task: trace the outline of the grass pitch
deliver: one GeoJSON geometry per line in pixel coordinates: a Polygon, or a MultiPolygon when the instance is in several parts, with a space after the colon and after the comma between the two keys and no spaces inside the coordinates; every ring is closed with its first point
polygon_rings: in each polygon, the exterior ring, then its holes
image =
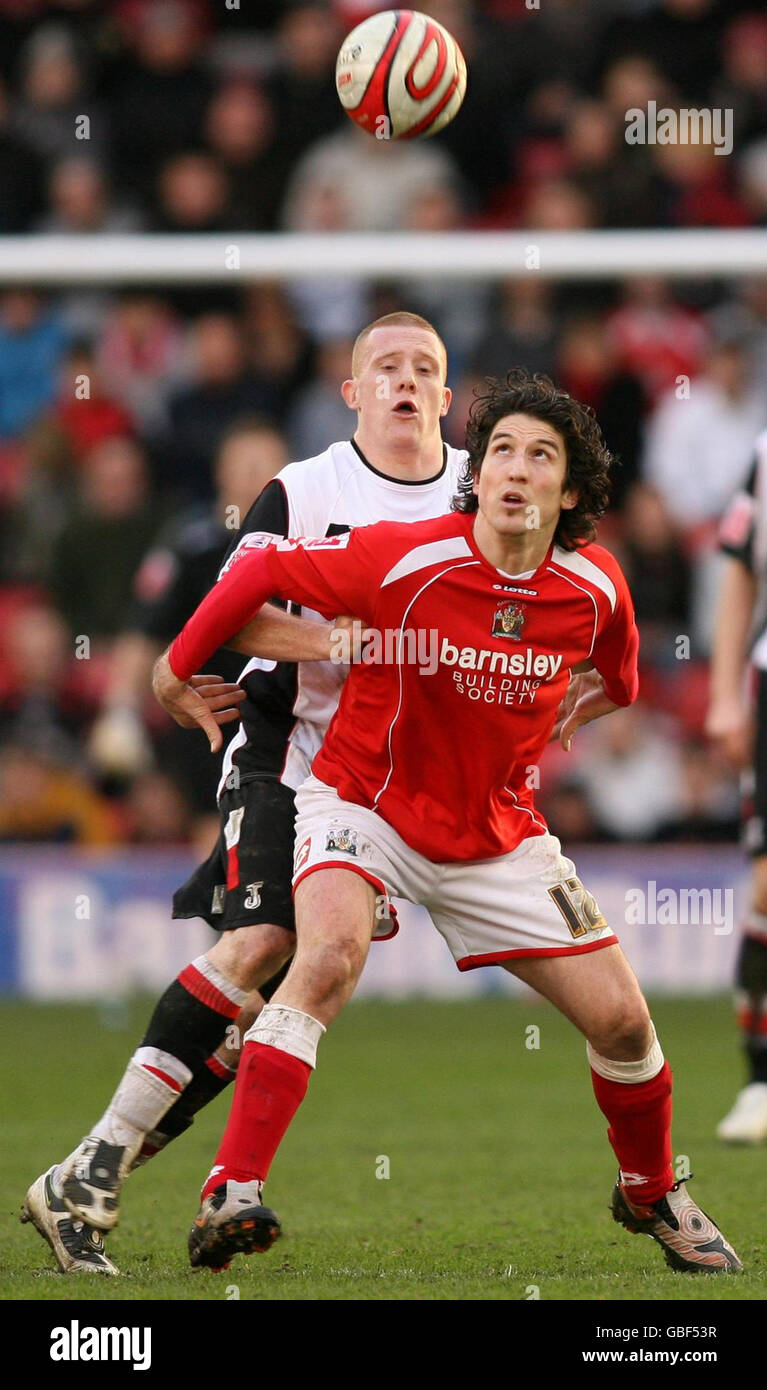
{"type": "Polygon", "coordinates": [[[110,1013],[83,1006],[4,1005],[0,1009],[3,1042],[0,1063],[6,1145],[0,1191],[3,1253],[0,1297],[13,1300],[527,1300],[538,1290],[541,1300],[763,1300],[767,1295],[764,1214],[767,1204],[765,1149],[726,1149],[713,1138],[714,1125],[730,1104],[742,1078],[728,999],[657,1001],[652,1013],[676,1076],[675,1154],[688,1156],[695,1175],[692,1193],[715,1216],[747,1266],[743,1277],[684,1276],[667,1271],[659,1248],[647,1238],[629,1235],[611,1221],[608,1204],[615,1166],[590,1085],[583,1041],[551,1007],[532,998],[520,1001],[497,998],[461,1002],[353,1003],[324,1040],[309,1095],[276,1160],[266,1197],[282,1217],[285,1236],[266,1256],[237,1257],[225,1274],[190,1271],[185,1238],[226,1117],[230,1092],[201,1114],[190,1131],[129,1180],[123,1195],[121,1227],[108,1238],[109,1253],[123,1272],[121,1279],[59,1275],[47,1245],[17,1217],[26,1188],[39,1172],[68,1153],[101,1113],[150,1012],[147,1000],[110,1013]],[[531,1023],[540,1029],[540,1048],[526,1047],[531,1023]]]}

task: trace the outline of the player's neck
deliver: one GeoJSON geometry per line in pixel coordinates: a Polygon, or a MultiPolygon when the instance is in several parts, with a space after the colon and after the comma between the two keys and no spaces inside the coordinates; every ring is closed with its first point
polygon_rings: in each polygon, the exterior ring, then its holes
{"type": "Polygon", "coordinates": [[[552,541],[555,525],[549,526],[546,530],[526,531],[517,535],[504,535],[490,525],[482,513],[478,511],[475,516],[473,531],[474,541],[481,554],[491,565],[509,575],[525,574],[536,570],[544,560],[552,541]]]}
{"type": "Polygon", "coordinates": [[[395,480],[412,481],[423,481],[436,476],[442,471],[444,463],[444,447],[441,436],[437,435],[426,443],[407,448],[383,446],[360,429],[354,434],[354,442],[366,461],[377,471],[395,480]]]}

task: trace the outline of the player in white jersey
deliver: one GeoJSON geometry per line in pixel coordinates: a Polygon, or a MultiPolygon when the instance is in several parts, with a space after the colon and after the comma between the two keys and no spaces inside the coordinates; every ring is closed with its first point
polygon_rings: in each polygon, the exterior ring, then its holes
{"type": "Polygon", "coordinates": [[[722,523],[720,543],[727,560],[720,593],[712,657],[711,698],[706,730],[736,767],[742,769],[745,793],[745,847],[752,860],[751,899],[743,925],[736,974],[738,1022],[748,1069],[746,1085],[740,1091],[733,1106],[717,1127],[718,1138],[730,1143],[758,1143],[767,1139],[767,430],[756,441],[753,467],[745,487],[735,496],[722,523]],[[746,691],[748,666],[754,675],[752,698],[746,691]]]}
{"type": "MultiPolygon", "coordinates": [[[[276,987],[296,945],[291,887],[294,840],[294,792],[307,775],[340,696],[344,672],[329,661],[331,628],[315,612],[289,618],[274,607],[240,639],[236,649],[255,656],[243,670],[242,722],[226,756],[220,794],[221,835],[213,854],[174,896],[174,916],[200,916],[223,933],[213,948],[187,966],[166,990],[103,1118],[70,1157],[41,1175],[27,1192],[23,1213],[51,1245],[61,1269],[116,1273],[104,1250],[102,1232],[74,1221],[63,1191],[67,1177],[102,1210],[104,1231],[116,1223],[106,1195],[113,1178],[150,1157],[192,1123],[193,1115],[233,1079],[239,1054],[236,1043],[276,987]],[[295,663],[297,633],[301,634],[300,654],[311,666],[295,663]],[[278,660],[290,649],[291,661],[278,660]]],[[[252,507],[230,549],[253,529],[277,534],[333,536],[382,519],[418,521],[447,513],[466,454],[443,444],[440,422],[450,406],[445,346],[431,325],[417,315],[388,315],[362,331],[355,345],[351,378],[341,386],[343,398],[358,419],[354,439],[336,444],[314,459],[291,463],[266,487],[252,507]]],[[[216,721],[227,721],[218,695],[216,721]]]]}

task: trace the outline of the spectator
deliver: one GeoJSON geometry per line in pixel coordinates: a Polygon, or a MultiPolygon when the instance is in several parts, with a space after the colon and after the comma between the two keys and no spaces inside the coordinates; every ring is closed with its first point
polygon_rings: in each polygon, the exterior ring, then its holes
{"type": "Polygon", "coordinates": [[[572,318],[565,325],[561,334],[557,356],[556,379],[574,395],[595,410],[608,445],[618,461],[612,477],[611,501],[613,507],[621,507],[628,490],[638,474],[641,437],[641,421],[645,405],[644,393],[638,377],[615,360],[611,352],[604,320],[592,313],[572,318]]]}
{"type": "Polygon", "coordinates": [[[144,846],[183,844],[189,841],[191,825],[190,809],[181,789],[169,776],[157,769],[139,774],[131,784],[125,803],[127,837],[130,843],[144,846]]]}
{"type": "Polygon", "coordinates": [[[313,457],[325,450],[333,441],[351,437],[356,427],[355,418],[349,411],[340,395],[339,384],[351,376],[352,337],[324,343],[318,353],[317,373],[313,380],[299,392],[287,421],[287,434],[292,457],[300,459],[313,457]]]}
{"type": "Polygon", "coordinates": [[[0,752],[0,842],[11,843],[30,841],[97,847],[111,844],[118,838],[117,825],[108,801],[94,791],[85,776],[63,762],[48,749],[43,738],[33,742],[9,743],[0,752]]]}
{"type": "Polygon", "coordinates": [[[731,290],[731,297],[718,305],[709,313],[708,317],[715,337],[740,339],[748,353],[750,373],[756,390],[767,396],[767,275],[739,281],[731,290]]]}
{"type": "Polygon", "coordinates": [[[264,90],[250,83],[238,82],[225,85],[216,93],[207,112],[205,127],[207,143],[226,175],[229,189],[225,223],[231,228],[258,231],[275,229],[288,174],[270,102],[264,90]]]}
{"type": "Polygon", "coordinates": [[[82,67],[67,29],[56,25],[46,25],[35,30],[29,39],[22,55],[22,81],[20,98],[14,114],[13,127],[17,135],[44,161],[55,161],[73,153],[76,148],[77,118],[86,113],[89,121],[88,150],[97,156],[105,155],[106,114],[86,88],[82,67]]]}
{"type": "Polygon", "coordinates": [[[174,393],[169,402],[170,429],[163,452],[163,485],[178,489],[191,498],[208,499],[212,492],[211,467],[217,444],[223,433],[239,418],[255,412],[269,414],[270,401],[266,392],[255,380],[247,368],[241,331],[238,323],[230,314],[206,314],[196,321],[191,334],[192,383],[174,393]]]}
{"type": "Polygon", "coordinates": [[[767,402],[749,379],[747,351],[739,340],[723,340],[710,349],[705,372],[689,387],[664,394],[649,422],[643,464],[644,479],[657,488],[675,522],[688,533],[703,523],[716,523],[748,471],[755,437],[767,423],[767,402]]]}
{"type": "Polygon", "coordinates": [[[634,602],[637,622],[641,632],[643,662],[668,664],[675,655],[674,645],[677,635],[690,632],[692,570],[677,527],[672,520],[660,494],[646,483],[635,483],[629,491],[623,513],[623,537],[621,543],[621,557],[634,602]]]}
{"type": "Polygon", "coordinates": [[[10,687],[0,700],[0,739],[4,744],[13,742],[21,746],[30,740],[56,756],[62,764],[86,769],[81,739],[94,713],[94,706],[84,690],[74,682],[70,666],[73,651],[66,625],[53,609],[42,606],[21,608],[7,628],[5,635],[10,687]]]}
{"type": "Polygon", "coordinates": [[[139,446],[128,438],[112,438],[95,445],[84,458],[77,511],[66,523],[55,544],[49,580],[52,597],[74,634],[87,636],[91,642],[112,637],[123,625],[133,577],[161,519],[149,490],[144,457],[139,446]]]}
{"type": "Polygon", "coordinates": [[[126,26],[126,39],[133,53],[114,89],[113,102],[116,166],[119,186],[149,198],[159,166],[173,154],[198,146],[202,132],[202,121],[210,91],[210,80],[202,60],[202,30],[196,8],[179,0],[143,0],[131,6],[131,23],[126,26]]]}
{"type": "Polygon", "coordinates": [[[0,81],[0,234],[14,234],[27,230],[41,214],[43,205],[42,177],[42,165],[29,143],[12,128],[10,101],[4,85],[0,81]]]}
{"type": "Polygon", "coordinates": [[[133,420],[125,409],[105,393],[93,349],[88,343],[78,342],[71,346],[64,360],[61,374],[58,398],[51,415],[51,424],[62,433],[70,458],[77,464],[90,448],[107,438],[131,435],[134,430],[133,420]]]}
{"type": "Polygon", "coordinates": [[[691,379],[700,371],[709,336],[705,322],[699,315],[672,299],[671,286],[660,277],[638,276],[625,283],[623,302],[608,317],[608,330],[610,345],[619,366],[639,378],[648,401],[654,405],[662,394],[675,388],[680,377],[691,379]]]}
{"type": "Polygon", "coordinates": [[[491,316],[487,329],[477,345],[472,357],[471,372],[475,377],[490,376],[501,377],[514,365],[523,365],[530,370],[551,374],[554,366],[556,337],[551,284],[539,277],[528,275],[509,279],[500,285],[500,303],[497,313],[491,316]]]}
{"type": "Polygon", "coordinates": [[[738,185],[741,196],[753,223],[762,226],[767,225],[767,137],[761,137],[745,149],[738,163],[738,185]]]}
{"type": "Polygon", "coordinates": [[[734,18],[725,33],[721,50],[722,70],[713,87],[712,103],[715,108],[733,111],[734,145],[742,149],[748,142],[767,135],[767,16],[753,12],[734,18]]]}
{"type": "Polygon", "coordinates": [[[186,152],[172,157],[161,167],[158,180],[158,203],[155,221],[156,230],[167,232],[183,232],[190,233],[216,230],[227,226],[227,201],[229,194],[228,179],[221,164],[206,152],[186,152]]]}
{"type": "Polygon", "coordinates": [[[49,181],[49,210],[39,225],[39,230],[49,234],[74,234],[115,233],[137,230],[139,220],[135,213],[125,207],[119,208],[111,203],[109,189],[103,171],[89,155],[68,155],[53,166],[49,181]]]}
{"type": "Polygon", "coordinates": [[[166,301],[156,294],[130,290],[123,298],[113,302],[105,318],[97,347],[99,364],[106,387],[138,423],[139,432],[151,443],[168,429],[167,399],[172,390],[181,384],[183,373],[183,336],[180,326],[166,301]]]}
{"type": "Polygon", "coordinates": [[[290,169],[309,144],[322,138],[343,125],[347,120],[337,101],[333,78],[336,57],[345,31],[321,3],[289,5],[278,27],[277,36],[277,63],[267,88],[274,110],[276,127],[279,132],[279,144],[286,171],[290,169]]]}
{"type": "Polygon", "coordinates": [[[352,125],[338,133],[314,143],[296,166],[289,186],[283,211],[283,224],[290,230],[340,229],[354,231],[392,231],[406,224],[415,203],[426,191],[456,187],[457,169],[444,149],[427,142],[404,143],[374,138],[352,125]]]}
{"type": "MultiPolygon", "coordinates": [[[[479,279],[430,278],[427,274],[405,281],[402,287],[402,302],[410,305],[436,326],[446,345],[453,372],[461,372],[481,336],[491,292],[490,283],[479,279]]],[[[412,202],[406,229],[425,234],[458,230],[461,224],[461,206],[456,190],[449,186],[428,189],[412,202]]]]}
{"type": "Polygon", "coordinates": [[[65,331],[59,318],[38,295],[26,289],[7,290],[0,299],[0,441],[18,437],[52,401],[55,393],[57,373],[66,342],[65,331]]]}
{"type": "Polygon", "coordinates": [[[639,702],[628,708],[618,710],[596,726],[582,746],[578,774],[586,793],[596,822],[604,839],[631,841],[653,840],[662,837],[668,826],[678,821],[683,811],[682,762],[674,725],[670,720],[664,726],[656,716],[651,725],[647,709],[639,702]]]}
{"type": "Polygon", "coordinates": [[[289,404],[296,392],[311,374],[312,354],[309,339],[298,319],[292,300],[281,287],[275,284],[253,285],[246,293],[243,309],[243,323],[246,357],[261,397],[270,403],[268,414],[281,424],[284,420],[289,404]]]}

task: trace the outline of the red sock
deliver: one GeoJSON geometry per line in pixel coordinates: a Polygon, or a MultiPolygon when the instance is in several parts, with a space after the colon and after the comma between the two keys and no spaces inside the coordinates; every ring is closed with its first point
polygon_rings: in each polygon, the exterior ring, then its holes
{"type": "Polygon", "coordinates": [[[648,1205],[663,1197],[674,1183],[671,1159],[672,1072],[666,1061],[660,1072],[649,1080],[637,1083],[616,1082],[591,1071],[593,1088],[599,1106],[609,1122],[608,1137],[617,1158],[630,1202],[639,1205],[648,1205]]]}
{"type": "Polygon", "coordinates": [[[311,1071],[309,1064],[275,1047],[255,1042],[246,1042],[241,1056],[229,1120],[211,1174],[202,1190],[203,1198],[228,1178],[238,1181],[265,1180],[275,1153],[306,1092],[311,1071]]]}

